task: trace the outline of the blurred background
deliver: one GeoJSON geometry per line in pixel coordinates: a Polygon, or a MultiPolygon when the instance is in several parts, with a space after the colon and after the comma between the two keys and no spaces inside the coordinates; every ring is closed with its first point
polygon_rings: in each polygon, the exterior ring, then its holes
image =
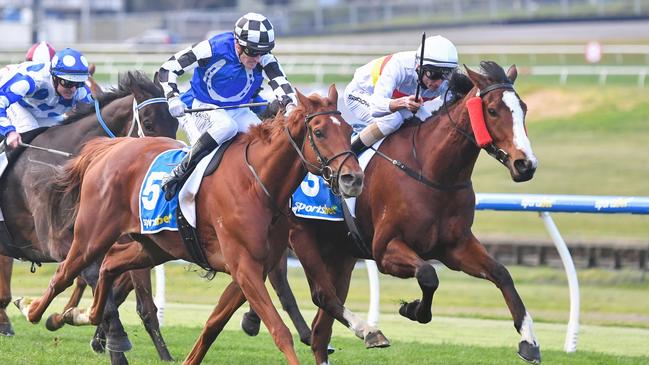
{"type": "MultiPolygon", "coordinates": [[[[291,81],[303,92],[323,92],[333,82],[341,94],[356,68],[372,59],[395,52],[416,49],[423,33],[444,35],[457,45],[461,63],[475,70],[481,60],[494,60],[505,68],[515,63],[519,70],[515,89],[528,106],[527,129],[540,165],[532,181],[515,185],[505,168],[483,153],[472,176],[477,193],[520,193],[631,196],[649,196],[649,0],[360,0],[136,0],[32,0],[0,0],[0,63],[20,63],[28,47],[36,40],[47,40],[57,49],[69,46],[81,50],[97,68],[96,78],[105,85],[115,85],[120,71],[142,69],[152,75],[165,60],[180,49],[218,33],[231,30],[236,19],[248,11],[262,12],[273,22],[278,36],[275,53],[291,81]]],[[[649,364],[649,352],[642,342],[649,338],[649,281],[646,276],[649,257],[649,216],[577,214],[561,213],[553,216],[573,255],[582,287],[582,322],[585,330],[580,340],[580,351],[612,354],[613,358],[579,358],[577,364],[649,364]]],[[[576,360],[560,356],[569,304],[565,274],[553,244],[536,213],[478,211],[473,229],[492,255],[511,267],[512,276],[541,331],[539,337],[557,363],[566,364],[576,360]]],[[[509,346],[517,341],[501,296],[494,285],[439,268],[441,285],[434,304],[434,317],[441,316],[436,325],[420,327],[397,317],[398,299],[418,297],[417,283],[382,276],[381,320],[398,341],[420,341],[428,344],[455,343],[492,347],[509,346]],[[493,342],[485,342],[484,333],[493,331],[493,342]]],[[[213,300],[227,280],[201,281],[192,273],[177,267],[169,269],[170,324],[202,325],[213,300]],[[194,302],[196,313],[175,307],[173,303],[194,302]],[[205,289],[215,294],[204,297],[205,289]],[[196,285],[188,288],[188,279],[196,285]]],[[[348,303],[353,310],[367,309],[367,279],[363,270],[355,274],[348,303]]],[[[309,323],[313,309],[302,273],[291,268],[290,278],[309,323]]],[[[13,290],[17,293],[40,293],[53,269],[42,269],[43,278],[13,290]]],[[[14,270],[16,276],[29,275],[26,263],[14,270]]],[[[334,336],[347,336],[346,330],[336,324],[334,336]]],[[[480,349],[476,357],[462,363],[482,363],[480,349]]],[[[176,356],[182,359],[189,345],[184,345],[176,356]]],[[[491,363],[510,363],[499,357],[491,363]]],[[[352,117],[339,102],[346,118],[352,117]]],[[[368,362],[383,363],[381,357],[368,362]]]]}

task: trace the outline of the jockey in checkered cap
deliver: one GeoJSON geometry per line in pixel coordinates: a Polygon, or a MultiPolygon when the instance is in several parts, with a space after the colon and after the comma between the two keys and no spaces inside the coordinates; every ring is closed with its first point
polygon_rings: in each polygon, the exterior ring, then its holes
{"type": "Polygon", "coordinates": [[[90,90],[84,83],[89,77],[87,60],[80,52],[70,48],[65,48],[55,54],[51,61],[47,60],[37,62],[29,61],[19,64],[15,69],[5,76],[0,84],[0,132],[6,139],[6,144],[12,148],[18,147],[22,141],[27,143],[45,128],[63,123],[65,113],[73,109],[77,103],[93,103],[90,90]]]}
{"type": "Polygon", "coordinates": [[[269,52],[275,47],[275,36],[272,24],[265,16],[255,13],[247,13],[236,21],[233,32],[222,33],[187,48],[175,54],[160,67],[158,77],[167,98],[171,115],[178,118],[181,126],[188,136],[193,148],[163,182],[163,188],[167,201],[173,197],[199,161],[220,145],[232,138],[239,132],[246,132],[250,125],[260,124],[260,119],[248,108],[221,109],[195,113],[185,115],[185,107],[198,108],[217,106],[222,107],[251,102],[260,87],[265,76],[278,102],[286,107],[290,104],[295,104],[296,97],[293,89],[275,56],[269,52]],[[189,89],[182,94],[178,88],[177,78],[189,71],[193,71],[189,89]]]}

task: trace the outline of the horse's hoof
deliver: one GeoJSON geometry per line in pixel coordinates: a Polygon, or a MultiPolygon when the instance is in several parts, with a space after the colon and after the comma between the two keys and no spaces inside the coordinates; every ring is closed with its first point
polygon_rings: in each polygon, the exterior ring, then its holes
{"type": "Polygon", "coordinates": [[[102,354],[105,352],[106,348],[106,340],[105,338],[93,337],[93,338],[90,343],[90,345],[93,351],[94,352],[98,354],[102,354]]]}
{"type": "Polygon", "coordinates": [[[519,357],[529,363],[536,364],[540,364],[541,362],[540,347],[529,343],[525,341],[521,341],[519,344],[519,348],[518,353],[519,357]]]}
{"type": "Polygon", "coordinates": [[[65,322],[61,320],[61,315],[57,313],[53,313],[55,314],[50,315],[46,321],[45,325],[48,330],[51,331],[55,331],[61,328],[65,323],[65,322]]]}
{"type": "Polygon", "coordinates": [[[241,323],[241,327],[244,332],[249,336],[254,336],[258,335],[260,327],[260,319],[257,315],[252,315],[248,312],[244,314],[241,323]]]}
{"type": "Polygon", "coordinates": [[[130,341],[126,335],[121,337],[115,338],[108,337],[106,343],[106,350],[113,352],[126,352],[132,349],[132,345],[130,341]]]}
{"type": "Polygon", "coordinates": [[[368,333],[365,337],[364,341],[366,348],[378,348],[389,347],[390,343],[388,339],[384,336],[380,330],[368,333]]]}
{"type": "Polygon", "coordinates": [[[15,335],[15,333],[10,323],[8,322],[6,323],[1,323],[0,326],[0,336],[5,336],[10,337],[15,335]]]}
{"type": "Polygon", "coordinates": [[[330,344],[328,344],[327,349],[327,354],[330,355],[334,353],[335,352],[335,348],[330,344]]]}

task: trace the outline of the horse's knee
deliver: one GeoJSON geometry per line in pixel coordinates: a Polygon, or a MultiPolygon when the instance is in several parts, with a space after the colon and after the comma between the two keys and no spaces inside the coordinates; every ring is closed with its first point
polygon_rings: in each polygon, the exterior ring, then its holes
{"type": "Polygon", "coordinates": [[[500,288],[504,287],[513,286],[513,281],[509,272],[505,266],[501,264],[497,263],[491,268],[490,273],[495,284],[500,288]]]}
{"type": "Polygon", "coordinates": [[[426,263],[418,268],[415,275],[422,290],[429,290],[436,291],[439,285],[439,280],[435,270],[432,265],[426,263]]]}

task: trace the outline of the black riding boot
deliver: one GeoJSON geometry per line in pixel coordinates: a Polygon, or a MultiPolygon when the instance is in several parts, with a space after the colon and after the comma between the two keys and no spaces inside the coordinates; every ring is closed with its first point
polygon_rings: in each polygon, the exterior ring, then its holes
{"type": "Polygon", "coordinates": [[[356,135],[352,140],[351,145],[351,151],[355,153],[358,156],[368,149],[369,147],[365,145],[362,141],[360,137],[360,135],[356,135]]]}
{"type": "Polygon", "coordinates": [[[196,166],[200,160],[214,150],[219,144],[213,139],[209,133],[204,133],[199,138],[190,151],[176,167],[172,171],[163,182],[162,189],[165,193],[165,199],[168,201],[172,199],[178,192],[184,183],[196,166]]]}

